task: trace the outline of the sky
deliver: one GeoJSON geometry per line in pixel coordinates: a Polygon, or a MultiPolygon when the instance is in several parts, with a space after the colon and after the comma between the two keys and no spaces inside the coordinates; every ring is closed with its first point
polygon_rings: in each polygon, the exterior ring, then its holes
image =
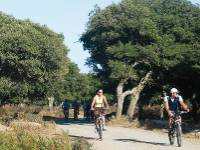
{"type": "MultiPolygon", "coordinates": [[[[88,15],[91,10],[93,10],[96,4],[102,8],[104,8],[109,5],[113,3],[117,3],[122,0],[0,0],[0,11],[6,13],[15,17],[19,19],[29,19],[34,22],[47,25],[51,29],[56,32],[64,34],[65,38],[65,42],[66,46],[71,50],[68,55],[71,60],[77,64],[81,71],[81,72],[86,73],[91,70],[85,64],[86,60],[89,56],[88,52],[83,50],[82,43],[78,42],[80,35],[84,32],[86,28],[86,24],[89,18],[88,15]]],[[[190,0],[194,3],[199,3],[200,5],[200,0],[190,0]]]]}

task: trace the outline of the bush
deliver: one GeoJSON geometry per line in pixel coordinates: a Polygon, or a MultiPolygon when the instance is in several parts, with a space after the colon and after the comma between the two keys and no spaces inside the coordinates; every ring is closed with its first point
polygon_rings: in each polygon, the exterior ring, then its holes
{"type": "Polygon", "coordinates": [[[72,150],[92,150],[92,145],[86,140],[82,138],[79,138],[75,140],[72,144],[72,150]]]}
{"type": "Polygon", "coordinates": [[[43,120],[42,117],[39,113],[42,109],[42,107],[38,106],[22,106],[24,107],[11,105],[7,105],[5,106],[0,108],[0,123],[5,124],[3,125],[8,125],[14,120],[21,120],[33,122],[42,123],[43,120]]]}
{"type": "Polygon", "coordinates": [[[143,106],[139,113],[139,118],[142,119],[160,119],[161,117],[161,106],[160,105],[157,105],[153,106],[150,107],[148,106],[143,106]]]}
{"type": "Polygon", "coordinates": [[[63,137],[59,139],[57,138],[50,138],[44,137],[31,133],[24,131],[20,130],[22,131],[10,132],[0,132],[0,149],[3,150],[71,150],[70,145],[69,139],[67,135],[61,136],[63,137]]]}
{"type": "Polygon", "coordinates": [[[32,122],[43,123],[43,116],[39,114],[27,113],[22,112],[18,113],[17,119],[20,120],[28,121],[32,122]]]}

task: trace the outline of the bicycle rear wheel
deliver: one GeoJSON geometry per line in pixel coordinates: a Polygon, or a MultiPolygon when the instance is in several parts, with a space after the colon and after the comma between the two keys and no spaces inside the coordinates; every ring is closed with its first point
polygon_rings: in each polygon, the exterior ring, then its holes
{"type": "Polygon", "coordinates": [[[182,133],[182,129],[180,124],[177,124],[176,128],[176,132],[177,140],[178,147],[181,147],[182,145],[182,136],[181,138],[182,133]]]}

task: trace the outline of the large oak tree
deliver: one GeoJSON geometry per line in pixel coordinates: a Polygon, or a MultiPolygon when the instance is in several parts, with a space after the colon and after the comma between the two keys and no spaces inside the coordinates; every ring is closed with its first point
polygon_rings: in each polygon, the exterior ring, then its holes
{"type": "Polygon", "coordinates": [[[140,94],[145,86],[151,79],[158,78],[167,78],[167,80],[175,81],[174,74],[183,74],[192,71],[196,78],[199,73],[200,51],[199,47],[200,37],[200,11],[199,7],[186,0],[124,0],[118,4],[113,4],[102,10],[98,7],[90,14],[90,18],[86,30],[82,35],[80,39],[82,42],[84,47],[90,54],[90,58],[88,58],[88,64],[93,67],[94,71],[98,72],[100,76],[104,77],[109,82],[115,80],[115,83],[117,83],[116,90],[118,102],[118,109],[117,116],[120,117],[122,113],[123,102],[127,95],[132,95],[133,99],[128,110],[130,116],[132,116],[134,111],[135,106],[139,100],[140,94]],[[187,67],[189,70],[183,70],[183,66],[187,67]],[[173,74],[169,73],[173,70],[173,74]]]}

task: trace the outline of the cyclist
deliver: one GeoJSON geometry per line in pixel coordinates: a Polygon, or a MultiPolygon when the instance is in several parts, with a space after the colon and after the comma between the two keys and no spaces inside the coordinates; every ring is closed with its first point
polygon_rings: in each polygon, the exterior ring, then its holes
{"type": "Polygon", "coordinates": [[[67,119],[69,118],[69,111],[70,105],[68,101],[66,99],[63,103],[62,108],[63,108],[63,112],[66,120],[67,119]]]}
{"type": "Polygon", "coordinates": [[[74,120],[78,120],[78,118],[80,106],[79,102],[76,100],[75,99],[72,105],[74,110],[74,120]]]}
{"type": "Polygon", "coordinates": [[[175,88],[172,88],[170,92],[171,94],[171,96],[165,96],[164,98],[165,104],[165,108],[168,114],[169,118],[169,132],[171,131],[173,119],[173,113],[170,111],[177,111],[182,109],[187,112],[189,112],[189,110],[186,104],[185,104],[183,99],[182,96],[178,95],[179,91],[175,88]]]}
{"type": "Polygon", "coordinates": [[[84,113],[84,117],[87,121],[89,119],[90,105],[88,102],[83,102],[83,109],[84,113]]]}
{"type": "MultiPolygon", "coordinates": [[[[98,128],[98,116],[101,109],[106,109],[104,108],[108,109],[109,107],[106,96],[104,96],[103,91],[103,89],[98,89],[96,92],[96,94],[93,98],[93,100],[91,106],[91,110],[94,110],[95,122],[95,126],[97,130],[98,128]]],[[[103,111],[103,117],[104,115],[103,122],[103,130],[105,130],[105,111],[103,111]]]]}

